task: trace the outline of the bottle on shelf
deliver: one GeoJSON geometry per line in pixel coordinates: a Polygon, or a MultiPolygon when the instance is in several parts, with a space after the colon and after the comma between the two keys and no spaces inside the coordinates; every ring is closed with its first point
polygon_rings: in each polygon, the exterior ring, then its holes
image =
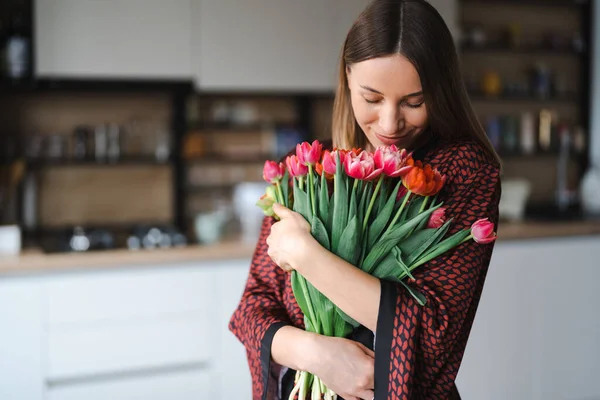
{"type": "Polygon", "coordinates": [[[26,78],[30,72],[30,62],[29,58],[31,42],[26,30],[24,14],[16,12],[11,16],[9,32],[7,36],[5,50],[6,54],[5,67],[8,78],[15,80],[20,80],[26,78]]]}

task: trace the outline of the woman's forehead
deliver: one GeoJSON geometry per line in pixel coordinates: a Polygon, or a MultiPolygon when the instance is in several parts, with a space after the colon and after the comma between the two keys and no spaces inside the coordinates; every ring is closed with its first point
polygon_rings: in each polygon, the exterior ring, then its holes
{"type": "Polygon", "coordinates": [[[351,66],[350,71],[354,85],[366,87],[376,90],[389,97],[403,97],[409,94],[420,92],[422,88],[419,75],[413,64],[403,56],[398,54],[384,57],[380,57],[367,60],[356,63],[351,66]]]}

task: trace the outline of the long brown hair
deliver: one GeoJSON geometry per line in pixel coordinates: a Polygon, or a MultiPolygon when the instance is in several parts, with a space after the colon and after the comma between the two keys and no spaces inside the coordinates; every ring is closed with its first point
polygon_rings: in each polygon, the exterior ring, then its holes
{"type": "Polygon", "coordinates": [[[337,86],[334,103],[332,121],[332,137],[334,146],[342,148],[365,147],[366,139],[355,119],[352,108],[347,78],[347,67],[365,60],[399,54],[407,58],[415,67],[420,77],[425,101],[427,105],[430,132],[439,137],[450,139],[471,138],[480,143],[488,154],[500,164],[500,159],[477,118],[470,102],[463,79],[455,46],[450,31],[436,9],[424,0],[372,0],[356,20],[348,32],[340,57],[337,86]]]}

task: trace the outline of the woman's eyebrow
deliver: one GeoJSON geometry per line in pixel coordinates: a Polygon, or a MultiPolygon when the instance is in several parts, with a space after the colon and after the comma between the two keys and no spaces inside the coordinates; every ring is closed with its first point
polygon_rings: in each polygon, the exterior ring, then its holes
{"type": "MultiPolygon", "coordinates": [[[[360,85],[360,87],[371,92],[381,95],[383,95],[384,94],[368,86],[362,85],[360,85]]],[[[423,94],[423,90],[405,95],[404,98],[420,96],[423,94]]]]}

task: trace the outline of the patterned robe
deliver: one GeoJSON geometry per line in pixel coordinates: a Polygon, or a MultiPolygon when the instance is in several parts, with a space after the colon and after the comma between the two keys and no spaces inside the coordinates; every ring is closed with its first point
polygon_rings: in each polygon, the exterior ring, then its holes
{"type": "MultiPolygon", "coordinates": [[[[413,274],[417,281],[409,283],[427,297],[427,304],[421,307],[401,285],[381,280],[381,297],[376,331],[375,362],[375,400],[460,399],[455,382],[482,291],[494,244],[481,245],[470,240],[416,269],[413,274]]],[[[274,222],[273,218],[265,218],[258,243],[252,259],[248,280],[240,302],[230,321],[229,328],[245,346],[252,378],[253,399],[276,399],[279,366],[271,360],[270,350],[274,333],[283,326],[288,325],[304,328],[303,315],[294,298],[288,274],[278,267],[267,254],[266,239],[274,222]]],[[[447,218],[454,217],[449,234],[468,228],[478,219],[488,217],[497,225],[500,193],[500,170],[495,161],[487,156],[481,145],[469,138],[451,142],[436,138],[413,154],[414,158],[430,164],[448,177],[438,198],[444,202],[447,218]]]]}

